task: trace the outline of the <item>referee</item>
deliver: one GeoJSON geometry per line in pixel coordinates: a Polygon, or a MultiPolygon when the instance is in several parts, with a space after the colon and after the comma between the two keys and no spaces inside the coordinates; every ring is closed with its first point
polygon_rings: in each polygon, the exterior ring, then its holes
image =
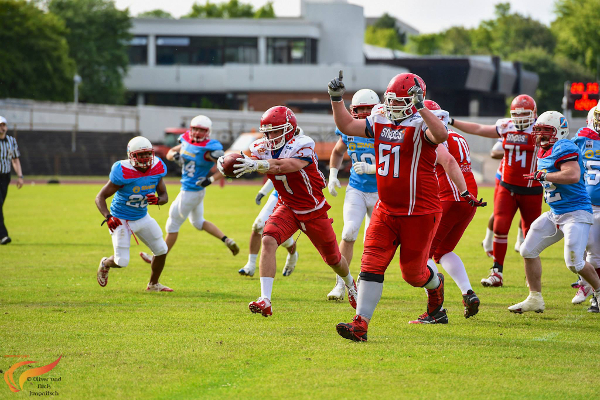
{"type": "Polygon", "coordinates": [[[8,236],[8,232],[4,223],[3,208],[11,178],[11,163],[18,177],[17,184],[19,190],[23,185],[23,178],[21,166],[19,158],[20,155],[15,137],[7,136],[7,121],[5,117],[0,116],[0,245],[5,245],[11,242],[11,238],[8,236]]]}

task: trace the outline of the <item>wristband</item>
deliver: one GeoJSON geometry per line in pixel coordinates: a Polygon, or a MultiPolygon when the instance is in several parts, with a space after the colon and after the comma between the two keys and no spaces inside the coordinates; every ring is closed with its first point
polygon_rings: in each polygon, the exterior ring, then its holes
{"type": "Polygon", "coordinates": [[[454,118],[450,117],[449,118],[448,125],[450,125],[454,126],[454,122],[455,122],[454,118]]]}
{"type": "Polygon", "coordinates": [[[342,96],[330,96],[332,102],[341,102],[342,100],[342,96]]]}
{"type": "Polygon", "coordinates": [[[261,173],[265,173],[266,172],[270,169],[270,165],[268,160],[261,160],[257,162],[257,171],[261,173]]]}
{"type": "Polygon", "coordinates": [[[25,176],[21,175],[20,174],[19,179],[24,179],[24,177],[25,176]]]}
{"type": "Polygon", "coordinates": [[[330,168],[330,170],[329,179],[332,180],[337,179],[338,174],[339,170],[336,168],[330,168]]]}

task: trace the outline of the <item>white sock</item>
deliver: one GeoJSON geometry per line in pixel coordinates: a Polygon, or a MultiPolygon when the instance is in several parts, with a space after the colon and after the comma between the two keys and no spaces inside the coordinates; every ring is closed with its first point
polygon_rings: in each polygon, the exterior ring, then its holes
{"type": "Polygon", "coordinates": [[[520,226],[518,229],[518,235],[517,242],[522,242],[524,241],[524,237],[522,228],[520,226]]]}
{"type": "Polygon", "coordinates": [[[351,274],[350,273],[345,277],[341,277],[346,285],[348,287],[352,288],[353,286],[353,282],[354,280],[351,274]]]}
{"type": "Polygon", "coordinates": [[[438,272],[439,272],[436,264],[432,259],[428,259],[427,264],[428,267],[431,268],[431,269],[436,276],[438,272]]]}
{"type": "Polygon", "coordinates": [[[472,289],[466,270],[462,261],[459,256],[452,252],[450,252],[441,257],[440,264],[442,267],[450,276],[455,282],[461,291],[463,295],[472,289]]]}
{"type": "Polygon", "coordinates": [[[284,242],[280,245],[283,246],[285,248],[290,248],[294,243],[293,236],[289,238],[284,242]]]}
{"type": "Polygon", "coordinates": [[[248,261],[248,265],[256,266],[256,262],[258,254],[249,254],[248,261]]]}
{"type": "Polygon", "coordinates": [[[529,297],[535,298],[534,297],[538,298],[542,298],[542,296],[541,292],[530,291],[529,297]]]}
{"type": "Polygon", "coordinates": [[[483,241],[484,245],[484,247],[488,248],[492,248],[493,246],[493,235],[494,237],[493,231],[488,228],[486,228],[486,233],[485,237],[483,241]]]}
{"type": "Polygon", "coordinates": [[[262,298],[266,298],[271,299],[274,278],[270,277],[260,277],[261,289],[261,296],[262,298]]]}

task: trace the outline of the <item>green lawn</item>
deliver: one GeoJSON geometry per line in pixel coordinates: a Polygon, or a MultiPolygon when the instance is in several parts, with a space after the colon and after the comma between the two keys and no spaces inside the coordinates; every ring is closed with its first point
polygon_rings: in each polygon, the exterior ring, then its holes
{"type": "MultiPolygon", "coordinates": [[[[42,377],[61,379],[40,390],[37,382],[26,382],[21,393],[12,393],[4,382],[0,382],[0,399],[32,398],[30,391],[58,391],[56,398],[80,399],[297,398],[588,398],[597,392],[600,346],[600,316],[585,312],[589,304],[571,305],[575,276],[564,267],[562,242],[543,253],[545,313],[514,315],[505,308],[527,297],[522,261],[512,249],[517,230],[511,232],[505,271],[505,287],[490,289],[478,285],[492,264],[480,246],[491,207],[480,210],[457,248],[482,303],[479,315],[466,321],[463,317],[460,291],[448,277],[445,301],[451,323],[439,326],[408,325],[407,321],[425,312],[426,294],[402,281],[396,257],[386,275],[384,294],[369,329],[369,343],[353,343],[336,335],[335,323],[350,321],[354,313],[348,303],[327,302],[326,295],[336,282],[333,274],[304,235],[299,242],[300,259],[295,272],[287,279],[280,275],[286,251],[278,252],[279,267],[273,295],[273,316],[267,319],[249,312],[246,304],[261,295],[258,274],[253,278],[241,277],[236,272],[246,263],[249,229],[260,208],[253,203],[258,186],[209,187],[205,203],[205,216],[241,245],[243,251],[234,258],[221,242],[184,224],[179,241],[169,256],[161,282],[176,290],[172,293],[144,293],[150,270],[136,254],[146,248],[133,244],[130,266],[122,270],[112,270],[105,289],[96,284],[96,270],[101,257],[112,254],[111,239],[93,200],[101,185],[34,185],[18,190],[12,185],[4,210],[13,244],[0,247],[0,355],[25,355],[29,358],[0,358],[2,375],[17,361],[40,361],[15,370],[15,381],[29,367],[49,364],[64,355],[58,366],[42,377]]],[[[343,194],[330,199],[335,230],[341,236],[343,194]]],[[[164,228],[169,207],[151,207],[151,213],[164,228]]],[[[359,238],[351,271],[356,277],[363,243],[359,238]]],[[[491,204],[492,188],[484,188],[481,193],[491,204]]],[[[172,201],[180,188],[168,185],[172,201]]]]}

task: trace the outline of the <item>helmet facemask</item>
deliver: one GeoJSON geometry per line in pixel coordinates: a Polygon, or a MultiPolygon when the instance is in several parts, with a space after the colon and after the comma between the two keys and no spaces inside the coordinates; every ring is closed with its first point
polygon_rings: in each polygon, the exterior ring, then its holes
{"type": "Polygon", "coordinates": [[[277,126],[267,125],[261,125],[259,130],[263,135],[268,150],[277,150],[284,146],[287,141],[293,136],[294,132],[294,128],[292,124],[288,122],[286,124],[277,126]],[[280,132],[282,133],[273,138],[269,138],[269,134],[274,132],[278,133],[280,132]]]}
{"type": "Polygon", "coordinates": [[[350,112],[353,118],[356,119],[365,119],[369,116],[371,115],[372,110],[375,105],[375,104],[371,105],[350,105],[350,112]]]}
{"type": "Polygon", "coordinates": [[[384,95],[384,110],[388,118],[393,121],[403,120],[412,115],[415,111],[413,103],[411,97],[396,97],[395,93],[391,92],[386,92],[384,95]],[[400,104],[394,104],[395,102],[400,104]]]}
{"type": "Polygon", "coordinates": [[[131,164],[134,168],[142,170],[146,170],[153,165],[155,152],[151,149],[140,149],[140,150],[129,152],[128,157],[131,164]]]}
{"type": "Polygon", "coordinates": [[[553,125],[539,124],[539,123],[533,126],[532,133],[536,139],[536,144],[540,147],[545,150],[551,149],[557,141],[557,130],[553,125]]]}
{"type": "Polygon", "coordinates": [[[197,143],[206,140],[210,137],[210,129],[206,127],[200,126],[192,126],[190,129],[190,137],[192,141],[197,143]]]}
{"type": "Polygon", "coordinates": [[[593,116],[592,120],[593,128],[597,133],[600,133],[600,109],[597,107],[595,107],[593,112],[593,116]]]}
{"type": "Polygon", "coordinates": [[[533,110],[521,108],[517,108],[510,111],[511,116],[511,120],[515,126],[519,131],[523,131],[530,127],[531,125],[535,123],[535,114],[533,110]]]}

